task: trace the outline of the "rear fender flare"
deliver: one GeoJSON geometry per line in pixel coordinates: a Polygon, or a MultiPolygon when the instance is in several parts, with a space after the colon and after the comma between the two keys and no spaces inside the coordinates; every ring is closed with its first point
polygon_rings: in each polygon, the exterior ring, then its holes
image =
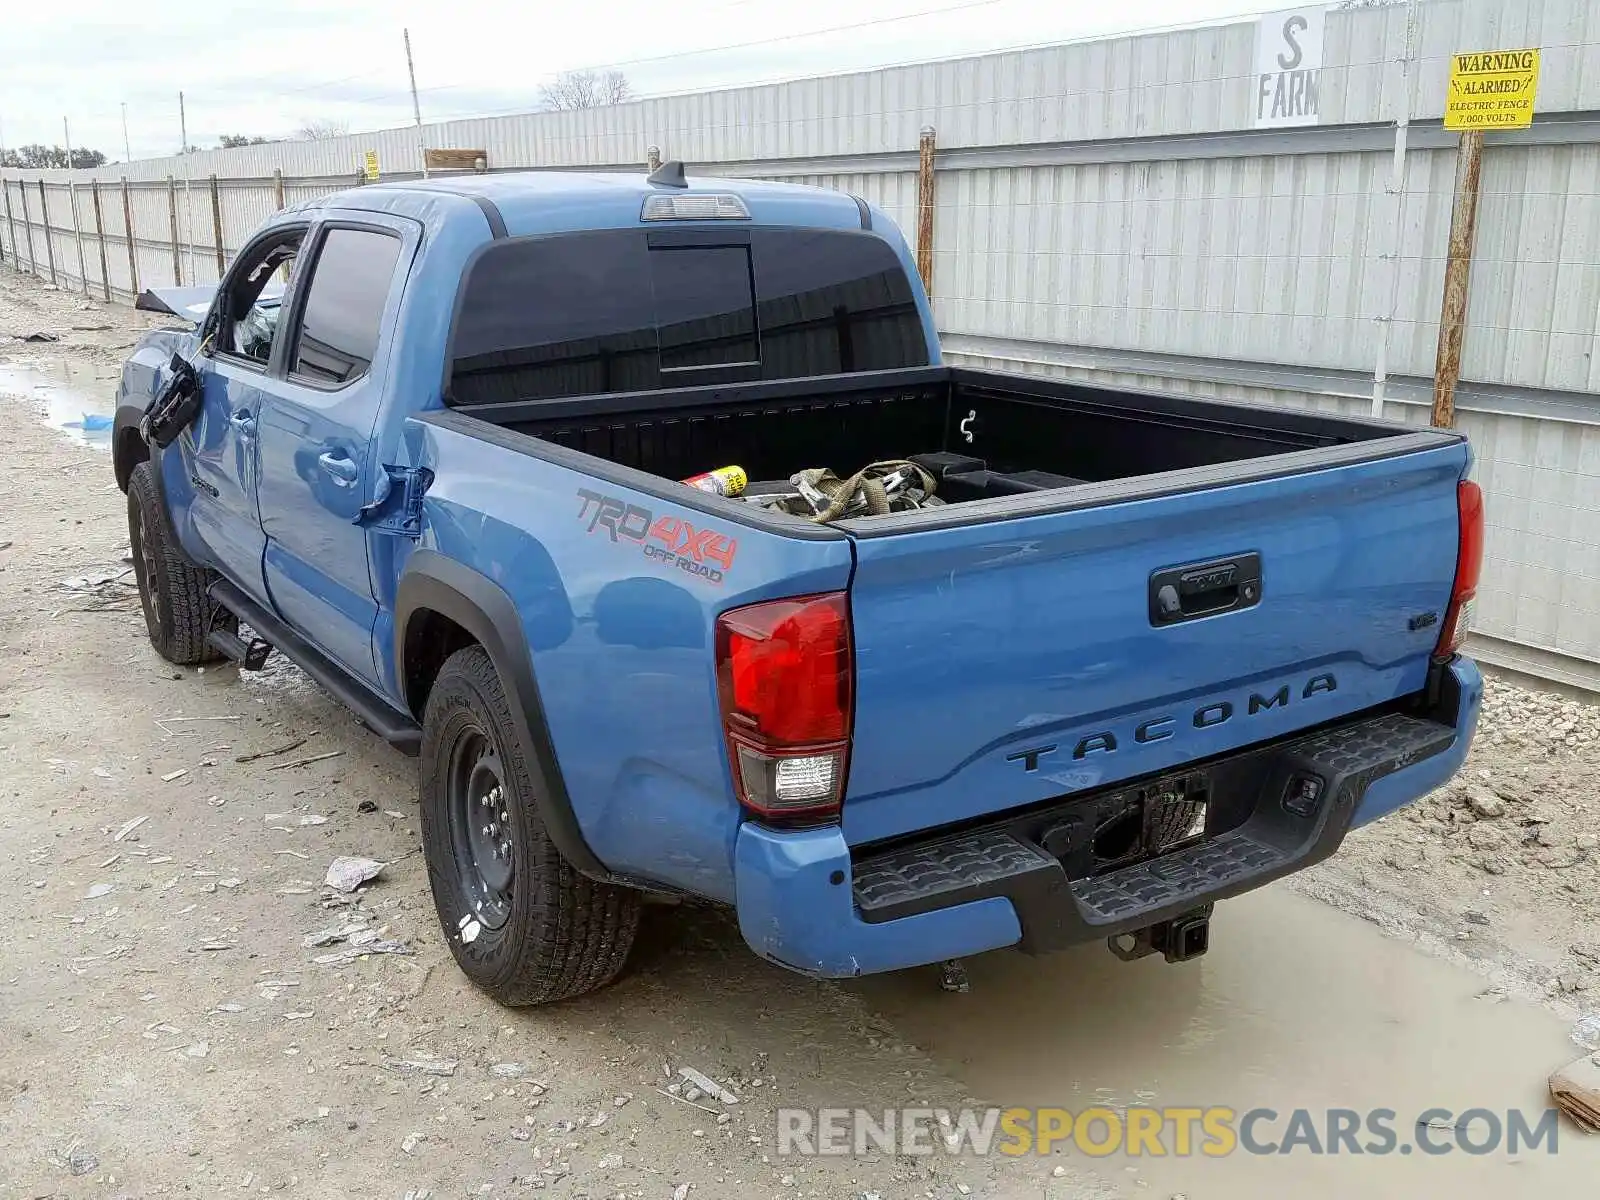
{"type": "Polygon", "coordinates": [[[577,870],[594,879],[616,881],[585,842],[559,768],[521,622],[511,597],[488,577],[436,551],[421,548],[411,555],[396,589],[394,658],[396,683],[408,707],[416,710],[406,666],[407,630],[416,612],[429,609],[457,623],[485,649],[507,691],[524,757],[534,776],[538,812],[558,850],[577,870]]]}

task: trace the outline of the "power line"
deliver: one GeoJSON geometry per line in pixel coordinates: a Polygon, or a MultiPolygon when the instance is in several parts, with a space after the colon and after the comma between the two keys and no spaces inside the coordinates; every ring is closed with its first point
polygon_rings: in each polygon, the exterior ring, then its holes
{"type": "MultiPolygon", "coordinates": [[[[998,5],[1013,0],[964,0],[946,6],[817,29],[721,45],[568,68],[567,71],[597,71],[667,62],[736,50],[749,49],[875,27],[998,5]]],[[[364,96],[344,98],[339,102],[353,104],[372,103],[408,97],[408,92],[402,90],[375,93],[364,96]]],[[[423,94],[473,89],[481,85],[470,83],[440,85],[418,90],[423,94]]],[[[729,8],[751,0],[736,0],[729,8]]]]}
{"type": "MultiPolygon", "coordinates": [[[[1265,9],[1253,8],[1247,11],[1196,20],[1064,38],[1006,44],[978,51],[966,51],[934,57],[924,56],[880,62],[831,74],[846,74],[958,60],[979,55],[1013,53],[1055,46],[1124,38],[1183,29],[1226,24],[1259,17],[1265,9]]],[[[674,60],[735,49],[751,48],[874,26],[1006,3],[1010,0],[971,0],[946,7],[729,45],[621,61],[573,69],[596,70],[674,60]]],[[[503,116],[528,114],[533,111],[527,104],[502,109],[446,111],[434,110],[434,121],[485,119],[503,116]]],[[[712,90],[763,86],[793,80],[795,75],[778,75],[727,85],[712,90]]],[[[353,99],[351,103],[376,103],[387,99],[402,100],[407,93],[394,92],[353,99]]],[[[453,84],[421,89],[427,94],[476,87],[472,84],[453,84]]],[[[695,88],[653,94],[646,99],[698,93],[709,89],[695,88]]],[[[743,4],[752,0],[735,0],[743,4]]]]}
{"type": "MultiPolygon", "coordinates": [[[[672,52],[571,69],[576,70],[601,70],[666,62],[735,50],[749,49],[996,6],[1013,0],[965,0],[941,7],[730,44],[672,52]]],[[[1044,47],[1139,36],[1145,34],[1230,23],[1258,17],[1265,10],[1258,5],[1245,11],[1159,25],[1038,41],[1008,44],[938,56],[921,56],[877,62],[826,74],[835,75],[955,60],[981,54],[1011,53],[1044,47]]],[[[535,111],[529,102],[505,108],[436,112],[434,120],[465,120],[527,114],[535,111]]],[[[382,67],[360,73],[265,94],[271,96],[299,95],[386,73],[382,67]]],[[[337,103],[352,104],[402,103],[411,97],[406,89],[338,99],[337,103]]],[[[764,77],[721,86],[710,90],[764,86],[797,78],[793,74],[764,77]]],[[[466,90],[481,84],[447,84],[419,90],[427,94],[466,90]]],[[[654,93],[651,98],[697,93],[707,89],[695,88],[654,93]]],[[[732,0],[716,10],[720,12],[760,2],[756,0],[732,0]]]]}

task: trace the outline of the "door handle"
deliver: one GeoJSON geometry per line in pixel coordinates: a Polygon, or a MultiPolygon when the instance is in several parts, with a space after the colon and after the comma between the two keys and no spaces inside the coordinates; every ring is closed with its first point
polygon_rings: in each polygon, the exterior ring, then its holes
{"type": "Polygon", "coordinates": [[[346,486],[355,485],[360,470],[354,460],[342,452],[326,452],[318,456],[318,461],[324,471],[342,485],[346,486]]]}
{"type": "Polygon", "coordinates": [[[1149,612],[1152,625],[1161,626],[1255,606],[1260,601],[1262,590],[1262,568],[1260,554],[1252,552],[1228,558],[1163,570],[1151,574],[1149,586],[1149,612]]]}
{"type": "Polygon", "coordinates": [[[255,417],[249,410],[237,410],[230,414],[229,423],[241,436],[255,436],[257,425],[255,417]]]}

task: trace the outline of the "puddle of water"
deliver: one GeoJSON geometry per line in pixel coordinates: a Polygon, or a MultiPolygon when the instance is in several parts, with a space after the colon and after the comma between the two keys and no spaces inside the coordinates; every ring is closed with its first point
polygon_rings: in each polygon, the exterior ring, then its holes
{"type": "MultiPolygon", "coordinates": [[[[1427,1110],[1523,1109],[1533,1125],[1548,1105],[1547,1075],[1580,1054],[1559,1018],[1528,1004],[1477,999],[1487,981],[1391,939],[1368,924],[1276,886],[1218,906],[1211,952],[1197,963],[1169,966],[1158,957],[1123,964],[1100,944],[1037,959],[1006,951],[968,960],[971,994],[940,993],[931,970],[864,979],[853,985],[868,1003],[986,1102],[1005,1106],[1228,1106],[1241,1113],[1256,1107],[1276,1109],[1281,1117],[1257,1127],[1257,1142],[1279,1142],[1294,1109],[1308,1109],[1325,1139],[1328,1108],[1392,1109],[1398,1143],[1416,1142],[1416,1117],[1427,1110]]],[[[1600,1170],[1600,1141],[1563,1122],[1556,1153],[1421,1155],[1256,1156],[1240,1150],[1225,1158],[1143,1156],[1074,1159],[1136,1195],[1331,1200],[1418,1197],[1592,1196],[1600,1170]]],[[[1450,1142],[1450,1132],[1430,1132],[1429,1140],[1450,1142]]]]}
{"type": "Polygon", "coordinates": [[[120,372],[115,366],[81,364],[62,359],[46,359],[27,363],[0,363],[0,397],[22,399],[38,406],[46,423],[70,436],[76,443],[106,448],[110,445],[110,419],[114,415],[115,391],[120,372]]]}

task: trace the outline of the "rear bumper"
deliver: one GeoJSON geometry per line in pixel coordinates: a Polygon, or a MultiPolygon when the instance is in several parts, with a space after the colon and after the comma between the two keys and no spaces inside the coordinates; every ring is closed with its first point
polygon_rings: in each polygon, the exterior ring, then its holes
{"type": "MultiPolygon", "coordinates": [[[[1473,663],[1460,658],[1444,670],[1437,707],[1429,720],[1397,713],[1364,718],[1209,765],[1221,780],[1247,781],[1255,799],[1241,823],[1190,847],[1091,878],[1070,879],[1061,861],[1040,847],[1040,831],[1066,818],[1090,796],[950,835],[853,856],[838,828],[780,833],[749,822],[741,827],[735,853],[736,897],[741,931],[757,954],[811,976],[846,977],[904,968],[1013,945],[1038,953],[1141,929],[1201,905],[1251,890],[1332,855],[1348,832],[1420,797],[1450,779],[1464,760],[1478,719],[1482,679],[1473,663]],[[1314,780],[1318,798],[1308,806],[1301,787],[1314,780]]],[[[1125,792],[1152,785],[1118,784],[1125,792]]]]}

